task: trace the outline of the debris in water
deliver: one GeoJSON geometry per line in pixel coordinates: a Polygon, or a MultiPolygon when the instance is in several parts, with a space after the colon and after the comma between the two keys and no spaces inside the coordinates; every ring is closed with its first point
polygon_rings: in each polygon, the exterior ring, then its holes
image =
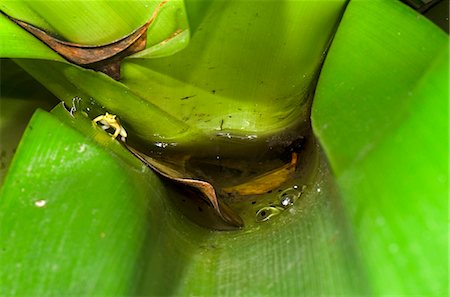
{"type": "Polygon", "coordinates": [[[196,179],[192,177],[192,174],[185,172],[180,172],[154,159],[123,143],[127,149],[154,171],[165,178],[189,188],[197,190],[200,192],[202,198],[211,205],[222,220],[230,225],[238,228],[243,226],[243,222],[239,215],[232,210],[224,203],[218,200],[214,187],[209,183],[205,181],[196,179]]]}

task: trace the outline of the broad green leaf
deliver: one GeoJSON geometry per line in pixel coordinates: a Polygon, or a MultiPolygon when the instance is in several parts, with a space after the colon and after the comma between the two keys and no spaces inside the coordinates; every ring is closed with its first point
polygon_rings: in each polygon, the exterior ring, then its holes
{"type": "MultiPolygon", "coordinates": [[[[34,74],[41,71],[42,69],[46,69],[46,74],[41,73],[38,80],[60,98],[65,98],[66,106],[73,106],[73,98],[78,97],[83,98],[83,104],[88,107],[101,106],[96,102],[100,102],[108,111],[112,112],[116,110],[121,110],[118,114],[126,129],[136,137],[144,139],[155,139],[160,140],[159,133],[164,133],[164,137],[165,141],[169,141],[179,138],[201,138],[201,134],[194,128],[190,127],[176,118],[162,111],[156,106],[138,97],[127,87],[103,74],[99,74],[93,71],[80,68],[64,63],[39,60],[31,60],[17,59],[16,62],[30,73],[34,74]],[[124,98],[129,101],[124,106],[124,98]],[[130,124],[134,122],[137,126],[130,124]],[[139,129],[144,126],[146,129],[139,129]],[[94,95],[97,91],[99,95],[94,95]]],[[[95,117],[106,110],[92,108],[91,117],[95,117]]]]}
{"type": "MultiPolygon", "coordinates": [[[[122,82],[116,82],[101,74],[63,63],[47,60],[41,56],[34,57],[31,51],[28,58],[16,61],[66,103],[70,104],[75,95],[87,101],[95,101],[110,112],[118,114],[125,126],[137,140],[147,143],[158,142],[172,142],[184,146],[191,146],[193,141],[208,146],[215,145],[232,146],[229,141],[224,143],[220,135],[236,135],[242,137],[260,138],[261,142],[290,126],[301,125],[308,115],[311,96],[320,66],[330,40],[345,5],[343,1],[214,1],[207,4],[201,1],[187,1],[187,8],[194,12],[191,18],[195,28],[189,47],[177,54],[165,57],[160,52],[157,59],[150,59],[146,52],[139,53],[124,60],[122,64],[122,82]],[[213,139],[209,145],[207,139],[213,139]]],[[[178,38],[165,43],[169,47],[186,40],[180,33],[178,38]]],[[[22,42],[22,47],[28,47],[27,42],[22,42]]],[[[6,36],[10,39],[14,32],[11,28],[11,34],[6,36]]],[[[121,9],[118,3],[117,10],[121,9]]]]}
{"type": "Polygon", "coordinates": [[[377,295],[395,294],[437,296],[444,295],[447,290],[448,271],[442,263],[447,258],[448,242],[447,234],[448,160],[448,36],[415,12],[397,3],[388,1],[352,1],[346,11],[322,71],[313,106],[313,124],[315,132],[324,148],[340,187],[346,211],[368,276],[377,295]]]}
{"type": "Polygon", "coordinates": [[[37,108],[43,108],[49,110],[59,101],[52,94],[20,68],[11,61],[7,59],[0,59],[1,74],[0,89],[1,90],[0,107],[0,185],[1,185],[7,169],[13,157],[15,151],[22,135],[32,115],[37,108]]]}
{"type": "Polygon", "coordinates": [[[43,59],[60,61],[64,61],[59,55],[52,51],[45,45],[15,24],[2,14],[0,14],[0,58],[26,58],[31,56],[37,59],[43,59]]]}
{"type": "Polygon", "coordinates": [[[254,134],[260,137],[293,125],[301,118],[307,117],[307,101],[330,37],[339,18],[343,3],[338,1],[213,1],[192,37],[189,47],[179,54],[161,59],[146,60],[130,58],[123,65],[123,83],[128,86],[141,97],[157,105],[162,109],[192,126],[198,127],[206,132],[222,130],[240,134],[254,134]]]}
{"type": "MultiPolygon", "coordinates": [[[[59,121],[54,116],[39,110],[29,124],[1,192],[0,207],[0,228],[1,247],[0,260],[2,264],[0,294],[5,296],[118,295],[132,295],[139,285],[139,277],[143,269],[153,269],[153,275],[157,275],[166,269],[172,272],[159,279],[158,289],[168,291],[179,274],[180,267],[194,252],[199,228],[184,220],[170,204],[168,197],[177,194],[164,188],[158,178],[102,130],[93,128],[90,122],[77,121],[77,129],[85,129],[83,134],[59,121]],[[176,253],[176,260],[168,263],[160,255],[176,253]],[[176,249],[183,246],[183,254],[176,249]],[[172,242],[178,242],[178,246],[173,247],[172,242]],[[100,146],[93,139],[100,142],[100,146]]],[[[64,111],[69,122],[73,119],[64,111]]]]}
{"type": "Polygon", "coordinates": [[[260,294],[273,296],[311,294],[316,295],[346,293],[359,294],[367,292],[366,282],[353,281],[361,273],[353,251],[352,242],[341,219],[339,203],[323,157],[319,156],[319,169],[303,196],[291,210],[265,223],[255,223],[253,211],[247,215],[247,228],[240,231],[216,232],[196,226],[180,213],[176,206],[187,206],[182,197],[170,188],[165,187],[158,178],[108,135],[84,117],[72,117],[60,105],[52,115],[41,111],[36,113],[26,131],[1,193],[0,205],[1,271],[2,284],[0,291],[1,295],[26,295],[30,296],[55,295],[141,295],[150,296],[173,295],[251,295],[260,294]]]}
{"type": "MultiPolygon", "coordinates": [[[[338,190],[322,155],[308,162],[319,162],[318,169],[301,200],[290,210],[265,223],[249,221],[255,213],[246,211],[247,229],[233,232],[215,232],[195,226],[175,209],[188,207],[176,192],[162,186],[158,179],[105,134],[83,118],[73,118],[59,106],[51,115],[39,111],[27,130],[1,193],[0,205],[1,247],[2,279],[6,280],[0,295],[23,294],[40,296],[52,289],[55,295],[134,295],[271,296],[328,295],[445,294],[447,272],[439,268],[446,251],[445,201],[448,178],[446,170],[448,148],[447,135],[446,120],[448,79],[446,53],[441,53],[449,38],[422,18],[395,1],[353,1],[349,6],[321,75],[313,110],[314,128],[335,174],[338,190]],[[29,271],[22,271],[25,262],[29,271]]],[[[80,95],[87,98],[98,85],[102,93],[115,98],[128,97],[131,92],[120,83],[110,85],[106,77],[59,62],[21,60],[22,65],[39,78],[71,106],[71,96],[80,95]],[[73,80],[69,89],[65,84],[65,75],[73,80]],[[48,79],[40,73],[45,68],[48,79]],[[78,85],[78,79],[89,86],[78,85]]],[[[212,27],[210,16],[222,16],[217,10],[221,7],[229,25],[242,19],[215,2],[188,2],[187,9],[192,12],[193,42],[197,33],[212,27]]],[[[187,120],[159,123],[158,119],[150,124],[157,129],[170,122],[173,126],[164,131],[188,131],[184,139],[200,139],[202,127],[192,127],[187,120]]],[[[143,60],[160,72],[150,77],[173,74],[163,66],[169,60],[177,60],[184,51],[172,57],[154,61],[143,60]]],[[[129,73],[149,73],[147,68],[139,69],[140,59],[129,58],[123,69],[129,73]]],[[[148,104],[137,95],[130,104],[135,111],[148,104]]],[[[155,103],[150,109],[153,115],[177,119],[177,115],[160,113],[155,103]]],[[[105,107],[119,107],[122,103],[107,99],[105,107]]],[[[243,95],[249,95],[253,90],[244,90],[243,95]]],[[[282,38],[291,38],[295,30],[282,38]]],[[[134,117],[131,110],[126,117],[134,117]]]]}

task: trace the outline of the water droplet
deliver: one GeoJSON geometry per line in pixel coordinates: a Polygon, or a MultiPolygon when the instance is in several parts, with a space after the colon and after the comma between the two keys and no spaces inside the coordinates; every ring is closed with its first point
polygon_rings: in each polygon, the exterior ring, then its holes
{"type": "Polygon", "coordinates": [[[46,205],[46,201],[44,200],[38,200],[34,202],[35,206],[40,208],[45,206],[46,205]]]}
{"type": "Polygon", "coordinates": [[[169,145],[167,143],[161,142],[157,142],[154,144],[158,147],[163,148],[165,148],[169,145]]]}
{"type": "Polygon", "coordinates": [[[81,153],[85,151],[87,146],[86,144],[81,144],[78,150],[79,153],[81,153]]]}

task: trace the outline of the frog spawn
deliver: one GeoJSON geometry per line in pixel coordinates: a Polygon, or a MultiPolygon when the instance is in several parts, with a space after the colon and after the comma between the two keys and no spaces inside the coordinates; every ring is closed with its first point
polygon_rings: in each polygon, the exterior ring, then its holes
{"type": "Polygon", "coordinates": [[[288,188],[281,192],[278,196],[278,204],[274,205],[267,206],[260,209],[256,212],[256,222],[262,222],[267,221],[271,218],[280,214],[285,210],[289,208],[299,199],[303,192],[306,187],[307,186],[303,186],[300,190],[300,186],[295,185],[289,188],[288,188]]]}

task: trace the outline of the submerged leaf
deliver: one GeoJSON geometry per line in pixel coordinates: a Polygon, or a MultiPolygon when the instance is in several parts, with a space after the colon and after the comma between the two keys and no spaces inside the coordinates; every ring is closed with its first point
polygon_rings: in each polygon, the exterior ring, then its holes
{"type": "Polygon", "coordinates": [[[225,188],[221,189],[226,193],[236,194],[241,195],[254,195],[263,194],[271,190],[280,186],[284,183],[291,178],[296,169],[298,161],[298,154],[293,151],[291,162],[286,164],[281,167],[271,171],[263,174],[249,181],[242,184],[230,187],[225,188]]]}
{"type": "MultiPolygon", "coordinates": [[[[131,33],[113,42],[101,45],[85,45],[64,41],[54,37],[42,30],[28,23],[12,17],[2,12],[12,21],[33,35],[69,61],[83,67],[103,72],[116,80],[120,80],[120,63],[125,57],[143,50],[146,46],[147,37],[146,33],[149,26],[155,19],[160,9],[169,0],[165,0],[159,4],[148,21],[143,25],[131,33]]],[[[174,34],[170,39],[177,35],[178,30],[174,34]]]]}

